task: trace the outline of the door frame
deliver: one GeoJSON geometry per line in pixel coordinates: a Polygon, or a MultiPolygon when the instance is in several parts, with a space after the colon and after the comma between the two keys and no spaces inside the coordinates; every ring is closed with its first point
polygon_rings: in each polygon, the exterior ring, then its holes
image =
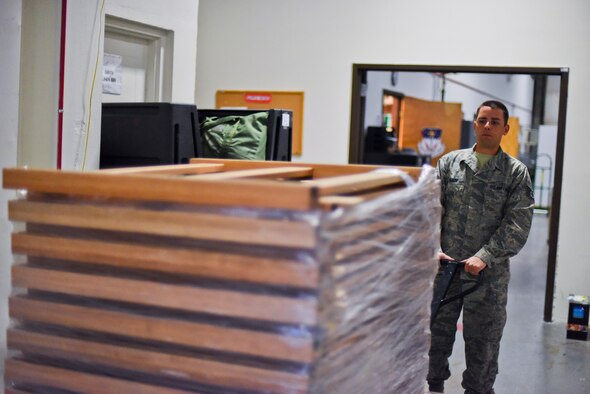
{"type": "Polygon", "coordinates": [[[542,68],[538,67],[506,67],[484,66],[457,66],[413,65],[359,64],[353,64],[352,79],[351,114],[349,141],[349,163],[354,164],[362,161],[364,119],[367,85],[367,71],[456,73],[509,74],[523,74],[535,76],[542,75],[551,75],[560,76],[560,88],[558,112],[554,183],[549,222],[549,245],[544,310],[544,321],[548,322],[552,321],[558,239],[562,184],[567,102],[568,92],[569,68],[565,67],[542,68]]]}
{"type": "Polygon", "coordinates": [[[173,32],[171,31],[110,15],[105,15],[105,38],[107,34],[126,38],[138,39],[147,42],[148,58],[146,73],[145,96],[145,102],[170,102],[172,98],[173,40],[173,32]]]}

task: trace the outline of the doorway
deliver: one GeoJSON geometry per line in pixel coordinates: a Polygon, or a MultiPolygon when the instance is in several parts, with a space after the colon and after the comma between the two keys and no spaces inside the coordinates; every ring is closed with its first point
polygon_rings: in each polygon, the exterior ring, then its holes
{"type": "MultiPolygon", "coordinates": [[[[455,79],[457,83],[461,83],[455,75],[472,75],[479,74],[501,76],[508,79],[514,76],[529,76],[534,82],[534,90],[532,94],[532,108],[524,108],[530,111],[530,133],[525,133],[525,143],[529,143],[527,152],[531,157],[532,163],[525,163],[530,168],[535,168],[536,156],[535,134],[542,122],[545,106],[544,92],[547,84],[547,77],[557,77],[559,89],[556,95],[557,106],[555,126],[556,130],[554,160],[552,164],[553,180],[549,216],[548,255],[544,310],[544,321],[551,322],[552,318],[559,219],[562,181],[568,82],[569,69],[565,68],[498,67],[472,66],[441,66],[353,64],[351,111],[351,122],[349,140],[349,163],[363,163],[364,139],[366,127],[367,102],[369,87],[369,72],[386,72],[397,77],[390,78],[397,92],[405,94],[404,90],[400,88],[400,74],[405,73],[414,76],[420,73],[425,73],[440,81],[439,89],[432,88],[432,100],[445,101],[448,97],[449,84],[455,79]]],[[[469,86],[474,93],[485,94],[488,99],[503,99],[489,94],[483,89],[469,86]]],[[[513,109],[522,110],[517,103],[513,103],[513,109]]]]}
{"type": "Polygon", "coordinates": [[[116,17],[106,14],[105,21],[104,55],[103,70],[103,89],[102,102],[171,102],[172,80],[173,32],[137,22],[116,17]]]}

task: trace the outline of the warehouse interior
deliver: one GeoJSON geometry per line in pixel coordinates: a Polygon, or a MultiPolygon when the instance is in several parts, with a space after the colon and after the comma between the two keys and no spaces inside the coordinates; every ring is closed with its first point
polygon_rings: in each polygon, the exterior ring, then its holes
{"type": "MultiPolygon", "coordinates": [[[[371,0],[362,2],[302,0],[294,3],[265,0],[177,0],[173,4],[160,0],[92,0],[81,2],[62,0],[4,0],[0,5],[0,59],[2,66],[1,87],[0,166],[90,171],[100,168],[102,103],[153,102],[196,105],[197,109],[219,108],[219,99],[235,92],[252,92],[254,101],[296,93],[298,123],[294,130],[292,156],[293,163],[351,164],[364,162],[354,151],[354,138],[361,138],[369,127],[391,127],[384,96],[460,105],[461,121],[469,123],[479,102],[492,97],[506,101],[519,126],[516,153],[535,174],[549,162],[548,172],[542,175],[531,236],[523,252],[514,259],[509,299],[508,322],[502,346],[496,391],[521,393],[586,392],[590,391],[590,362],[587,341],[565,339],[570,295],[590,296],[590,253],[585,246],[590,218],[586,197],[590,192],[583,161],[590,138],[586,132],[586,105],[590,76],[585,70],[590,58],[588,47],[590,4],[573,0],[566,3],[500,0],[489,5],[463,0],[448,3],[426,0],[412,2],[371,0]],[[106,92],[103,83],[103,66],[123,58],[123,90],[106,92]],[[356,79],[359,68],[367,72],[361,85],[356,79]],[[362,112],[355,100],[363,96],[362,112]]],[[[10,294],[11,237],[14,227],[8,219],[7,205],[18,193],[3,188],[0,197],[0,357],[7,357],[6,330],[10,325],[8,301],[10,294]]],[[[460,375],[464,365],[459,337],[451,360],[452,376],[446,392],[461,392],[460,375]]],[[[419,149],[406,133],[406,148],[419,149]]],[[[457,136],[457,145],[471,143],[457,136]]],[[[5,373],[0,370],[0,387],[5,373]]]]}

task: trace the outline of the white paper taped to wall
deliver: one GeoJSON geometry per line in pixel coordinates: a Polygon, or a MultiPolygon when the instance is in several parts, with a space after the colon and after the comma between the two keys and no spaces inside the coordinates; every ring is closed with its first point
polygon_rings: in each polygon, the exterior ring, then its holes
{"type": "Polygon", "coordinates": [[[122,89],[122,58],[120,55],[108,54],[105,53],[103,57],[103,75],[102,92],[108,94],[121,95],[122,89]]]}

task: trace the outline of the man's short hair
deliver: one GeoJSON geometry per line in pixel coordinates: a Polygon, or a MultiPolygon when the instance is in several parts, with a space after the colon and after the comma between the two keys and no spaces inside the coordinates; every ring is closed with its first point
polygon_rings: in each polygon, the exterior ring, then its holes
{"type": "Polygon", "coordinates": [[[509,117],[509,113],[507,108],[502,102],[495,100],[489,100],[484,102],[477,108],[477,110],[475,116],[476,120],[478,115],[481,108],[485,106],[494,109],[501,109],[504,115],[504,124],[506,125],[508,122],[509,117]]]}

